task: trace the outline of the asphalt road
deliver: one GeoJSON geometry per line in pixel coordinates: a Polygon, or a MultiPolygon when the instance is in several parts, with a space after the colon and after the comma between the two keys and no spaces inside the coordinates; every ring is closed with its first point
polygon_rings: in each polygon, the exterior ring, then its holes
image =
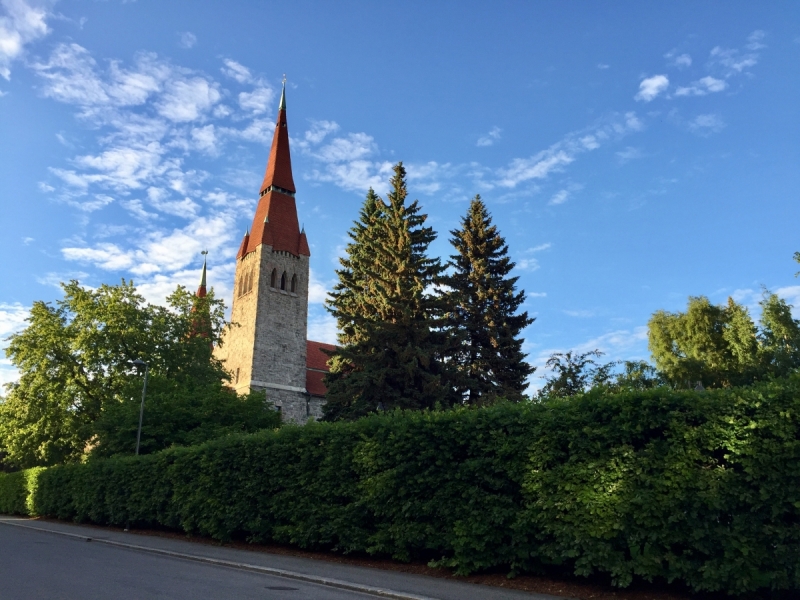
{"type": "Polygon", "coordinates": [[[0,526],[0,597],[4,600],[114,599],[125,600],[157,598],[184,599],[216,598],[316,600],[338,600],[350,598],[375,598],[363,594],[255,573],[140,552],[16,527],[0,526]]]}

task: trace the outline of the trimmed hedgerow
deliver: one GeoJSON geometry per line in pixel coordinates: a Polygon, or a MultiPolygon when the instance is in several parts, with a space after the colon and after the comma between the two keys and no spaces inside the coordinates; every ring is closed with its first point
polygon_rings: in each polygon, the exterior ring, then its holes
{"type": "Polygon", "coordinates": [[[39,467],[22,471],[7,473],[0,473],[0,514],[24,515],[35,516],[34,498],[37,488],[39,474],[45,469],[39,467]]]}
{"type": "Polygon", "coordinates": [[[306,548],[328,548],[388,555],[404,560],[424,558],[465,573],[499,566],[519,573],[559,564],[581,575],[606,572],[622,587],[635,577],[683,582],[695,590],[721,590],[736,594],[759,589],[800,589],[800,380],[791,379],[748,388],[697,393],[662,390],[612,395],[595,392],[566,401],[437,412],[400,412],[370,417],[353,423],[316,424],[219,439],[200,446],[177,448],[146,456],[110,459],[0,476],[0,510],[115,525],[165,526],[224,540],[236,537],[283,542],[306,548]]]}

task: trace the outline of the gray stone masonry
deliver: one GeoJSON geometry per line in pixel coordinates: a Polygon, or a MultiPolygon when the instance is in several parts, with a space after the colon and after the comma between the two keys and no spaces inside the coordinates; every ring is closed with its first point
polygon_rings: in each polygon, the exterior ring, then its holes
{"type": "Polygon", "coordinates": [[[222,344],[215,350],[215,354],[224,364],[231,376],[231,383],[237,393],[246,393],[250,390],[266,391],[267,399],[280,408],[284,420],[305,423],[309,417],[319,418],[324,399],[309,397],[306,391],[306,353],[309,265],[309,257],[273,250],[271,246],[262,245],[238,260],[234,282],[234,297],[230,325],[223,334],[222,344]],[[284,276],[284,289],[280,288],[284,276]]]}

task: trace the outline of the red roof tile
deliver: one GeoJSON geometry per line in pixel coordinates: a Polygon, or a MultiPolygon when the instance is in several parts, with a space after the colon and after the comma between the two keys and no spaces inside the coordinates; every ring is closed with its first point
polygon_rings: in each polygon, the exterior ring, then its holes
{"type": "Polygon", "coordinates": [[[327,363],[329,357],[326,353],[322,352],[322,349],[331,351],[336,349],[336,346],[315,341],[307,340],[307,368],[326,372],[329,370],[327,363]]]}
{"type": "Polygon", "coordinates": [[[285,109],[279,111],[266,173],[261,188],[261,192],[273,184],[291,192],[296,192],[292,174],[289,142],[288,129],[285,109]]]}
{"type": "Polygon", "coordinates": [[[306,390],[311,396],[324,397],[327,391],[323,381],[325,373],[319,371],[307,370],[306,375],[306,390]]]}

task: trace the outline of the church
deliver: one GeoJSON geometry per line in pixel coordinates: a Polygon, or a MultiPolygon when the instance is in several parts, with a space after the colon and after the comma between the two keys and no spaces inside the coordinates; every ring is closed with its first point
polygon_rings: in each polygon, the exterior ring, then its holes
{"type": "Polygon", "coordinates": [[[230,326],[223,333],[222,342],[214,351],[232,377],[231,384],[237,393],[246,393],[251,390],[265,392],[268,400],[281,412],[284,421],[303,423],[321,417],[326,391],[323,381],[327,368],[328,355],[321,351],[335,346],[307,339],[307,325],[310,251],[305,231],[300,229],[295,200],[296,188],[293,180],[286,113],[285,83],[284,84],[271,148],[252,225],[245,234],[237,253],[230,326]]]}

